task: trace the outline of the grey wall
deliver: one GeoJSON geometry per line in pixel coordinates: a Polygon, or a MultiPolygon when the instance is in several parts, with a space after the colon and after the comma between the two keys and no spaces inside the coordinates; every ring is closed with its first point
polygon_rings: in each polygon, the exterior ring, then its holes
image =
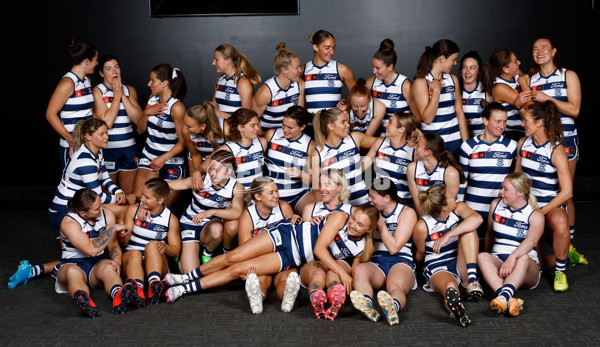
{"type": "MultiPolygon", "coordinates": [[[[184,102],[188,107],[211,98],[216,74],[211,64],[214,48],[222,43],[230,43],[247,55],[264,80],[272,76],[272,59],[277,42],[285,41],[290,49],[296,51],[304,62],[312,58],[312,48],[308,41],[309,34],[319,29],[329,30],[336,38],[337,48],[335,58],[351,67],[356,77],[368,77],[371,73],[371,58],[383,38],[392,38],[399,56],[396,70],[412,78],[418,58],[426,45],[432,45],[437,39],[448,38],[458,43],[462,53],[475,49],[486,60],[494,50],[506,48],[515,51],[522,63],[522,69],[527,71],[531,63],[531,46],[535,38],[542,36],[553,37],[560,49],[562,65],[576,71],[582,81],[584,97],[583,108],[577,123],[580,132],[582,160],[579,165],[578,176],[597,176],[590,165],[591,149],[594,145],[592,129],[598,125],[592,108],[593,96],[600,91],[591,84],[592,65],[587,63],[592,55],[590,47],[598,44],[598,10],[592,10],[592,0],[569,1],[549,0],[524,1],[438,0],[411,1],[407,0],[300,0],[300,15],[288,16],[195,17],[150,18],[148,0],[106,0],[102,1],[50,1],[20,5],[11,15],[19,18],[19,26],[4,24],[5,44],[13,49],[15,65],[4,66],[9,75],[7,83],[15,84],[18,91],[15,102],[9,102],[7,129],[15,138],[5,135],[2,148],[10,158],[10,169],[3,170],[3,186],[55,186],[61,173],[55,149],[59,139],[44,118],[46,105],[59,79],[69,68],[66,63],[66,42],[71,34],[95,44],[101,55],[111,53],[120,59],[124,81],[137,88],[142,106],[150,92],[146,86],[150,70],[156,64],[165,62],[181,69],[187,79],[189,93],[184,102]],[[583,23],[596,23],[591,31],[582,29],[583,23]]],[[[457,67],[452,73],[459,74],[457,67]]]]}

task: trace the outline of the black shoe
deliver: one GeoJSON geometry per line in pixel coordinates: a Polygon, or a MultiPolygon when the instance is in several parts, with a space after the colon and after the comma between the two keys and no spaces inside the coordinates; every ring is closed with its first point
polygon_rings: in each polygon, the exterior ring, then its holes
{"type": "Polygon", "coordinates": [[[133,286],[132,295],[132,301],[134,304],[138,309],[144,307],[146,304],[146,299],[143,290],[135,280],[131,278],[128,278],[125,280],[125,284],[130,284],[133,286]]]}
{"type": "Polygon", "coordinates": [[[446,299],[446,303],[448,307],[451,311],[454,318],[458,321],[460,325],[464,327],[468,326],[472,322],[468,315],[462,303],[460,295],[456,289],[452,288],[447,288],[445,295],[446,299]]]}
{"type": "Polygon", "coordinates": [[[148,301],[150,305],[154,305],[159,304],[160,299],[163,292],[164,287],[162,282],[158,279],[154,279],[149,285],[148,297],[148,301]]]}
{"type": "Polygon", "coordinates": [[[89,296],[88,293],[82,290],[77,290],[73,295],[73,300],[76,305],[85,313],[91,318],[94,319],[100,316],[100,312],[94,303],[89,296]]]}

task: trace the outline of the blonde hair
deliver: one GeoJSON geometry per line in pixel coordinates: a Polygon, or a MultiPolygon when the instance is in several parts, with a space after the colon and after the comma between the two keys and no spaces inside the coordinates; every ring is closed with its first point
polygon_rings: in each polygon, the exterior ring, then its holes
{"type": "Polygon", "coordinates": [[[96,118],[89,118],[84,120],[80,120],[74,127],[72,135],[73,136],[72,143],[75,151],[88,141],[84,135],[88,134],[92,135],[94,133],[103,126],[107,126],[103,120],[96,118]]]}
{"type": "Polygon", "coordinates": [[[405,127],[405,139],[410,142],[415,143],[417,142],[422,134],[421,130],[417,128],[412,114],[408,113],[399,112],[395,112],[390,116],[396,118],[397,122],[397,128],[405,127]]]}
{"type": "Polygon", "coordinates": [[[360,256],[359,261],[362,263],[369,261],[373,253],[374,249],[373,236],[373,232],[377,227],[380,216],[380,212],[375,206],[367,204],[356,206],[354,214],[356,211],[360,211],[366,214],[369,219],[370,223],[370,231],[365,234],[364,237],[365,242],[364,244],[364,248],[360,256]]]}
{"type": "Polygon", "coordinates": [[[325,176],[332,180],[336,185],[341,185],[342,187],[338,194],[338,198],[341,203],[347,203],[351,193],[349,189],[347,180],[344,173],[341,169],[329,168],[322,171],[320,175],[325,176]]]}
{"type": "Polygon", "coordinates": [[[224,59],[231,59],[236,68],[234,75],[236,84],[241,77],[243,73],[247,77],[251,84],[255,86],[261,83],[261,77],[244,54],[238,52],[234,46],[230,44],[221,44],[214,50],[222,53],[224,59]]]}
{"type": "Polygon", "coordinates": [[[252,182],[250,186],[246,191],[246,207],[250,206],[253,201],[256,201],[255,194],[261,194],[263,191],[266,185],[275,182],[271,178],[264,176],[257,176],[252,182]]]}
{"type": "Polygon", "coordinates": [[[283,69],[287,67],[292,63],[293,59],[298,57],[298,54],[286,48],[286,44],[283,42],[279,42],[276,47],[277,52],[274,56],[273,61],[273,67],[275,74],[280,74],[283,69]]]}
{"type": "Polygon", "coordinates": [[[508,179],[517,192],[524,194],[527,200],[529,205],[535,210],[539,208],[538,206],[536,197],[530,192],[532,183],[530,179],[529,179],[527,175],[521,172],[510,172],[504,179],[508,179]]]}
{"type": "Polygon", "coordinates": [[[418,192],[418,198],[421,203],[421,207],[423,214],[432,216],[437,217],[441,214],[443,207],[447,205],[446,187],[441,184],[436,184],[426,190],[418,192]]]}
{"type": "Polygon", "coordinates": [[[215,106],[210,101],[205,101],[202,105],[196,105],[187,110],[186,114],[191,118],[199,125],[207,125],[203,135],[209,142],[213,148],[217,148],[218,146],[217,140],[225,138],[216,112],[215,106]]]}
{"type": "Polygon", "coordinates": [[[329,109],[325,109],[318,111],[313,120],[314,122],[314,133],[315,141],[318,146],[322,148],[324,145],[328,132],[327,125],[335,123],[338,117],[343,111],[336,108],[331,108],[329,109]]]}

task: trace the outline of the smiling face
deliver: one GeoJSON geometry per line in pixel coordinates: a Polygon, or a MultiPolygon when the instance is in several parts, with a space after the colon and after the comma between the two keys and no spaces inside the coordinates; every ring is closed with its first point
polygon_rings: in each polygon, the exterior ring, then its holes
{"type": "Polygon", "coordinates": [[[322,201],[325,203],[339,202],[339,193],[342,188],[342,184],[337,184],[330,178],[326,175],[320,175],[320,192],[322,196],[322,201]]]}
{"type": "Polygon", "coordinates": [[[395,116],[391,116],[384,124],[384,128],[386,129],[385,136],[389,138],[396,138],[397,136],[401,136],[405,133],[406,129],[404,126],[400,127],[398,127],[398,118],[395,116]]]}
{"type": "Polygon", "coordinates": [[[284,137],[289,140],[294,140],[299,138],[303,133],[303,131],[306,126],[299,126],[298,122],[293,118],[285,116],[284,115],[282,123],[282,129],[284,137]]]}
{"type": "Polygon", "coordinates": [[[502,68],[503,73],[504,73],[512,77],[517,75],[519,72],[519,67],[521,63],[517,58],[515,54],[513,52],[511,55],[510,61],[508,65],[502,68]]]}
{"type": "Polygon", "coordinates": [[[148,210],[151,211],[153,210],[160,205],[164,204],[164,199],[158,199],[151,191],[148,187],[144,186],[140,200],[141,200],[142,206],[143,208],[148,210]]]}
{"type": "Polygon", "coordinates": [[[244,125],[238,125],[238,129],[242,137],[245,138],[253,140],[255,139],[259,136],[260,130],[260,125],[258,117],[253,117],[249,122],[244,125]]]}
{"type": "Polygon", "coordinates": [[[552,46],[551,42],[547,39],[539,39],[534,42],[532,53],[534,62],[539,65],[543,65],[544,64],[553,62],[554,56],[558,50],[552,46]]]}
{"type": "Polygon", "coordinates": [[[448,57],[443,56],[443,55],[438,58],[442,72],[449,73],[454,66],[457,65],[458,52],[452,54],[448,57]]]}
{"type": "Polygon", "coordinates": [[[357,116],[361,118],[365,116],[369,108],[370,102],[371,101],[369,97],[364,95],[352,95],[350,99],[350,104],[352,109],[357,116]]]}
{"type": "Polygon", "coordinates": [[[218,51],[214,51],[214,58],[211,64],[211,65],[215,67],[217,73],[222,73],[226,72],[229,67],[230,67],[232,63],[232,59],[225,59],[222,52],[218,51]]]}
{"type": "Polygon", "coordinates": [[[187,133],[191,135],[196,135],[201,134],[205,130],[207,125],[205,124],[200,125],[196,120],[186,114],[184,117],[184,128],[187,133]]]}
{"type": "Polygon", "coordinates": [[[543,131],[543,124],[542,120],[536,120],[531,116],[531,112],[532,111],[528,110],[523,117],[522,126],[524,127],[526,136],[531,136],[535,134],[539,131],[543,131]]]}
{"type": "Polygon", "coordinates": [[[318,45],[313,44],[313,49],[315,53],[315,58],[321,61],[326,63],[331,61],[334,54],[335,54],[335,50],[336,44],[334,38],[327,38],[318,45]]]}
{"type": "Polygon", "coordinates": [[[349,236],[353,238],[360,238],[366,234],[372,231],[371,222],[367,214],[360,210],[357,210],[349,216],[347,230],[349,236]]]}
{"type": "Polygon", "coordinates": [[[501,136],[506,128],[507,116],[506,112],[499,110],[495,110],[491,112],[489,120],[484,117],[482,118],[484,123],[485,131],[488,135],[492,136],[497,138],[497,137],[501,136]]]}
{"type": "Polygon", "coordinates": [[[259,203],[268,207],[273,208],[277,207],[279,200],[279,194],[277,186],[275,182],[270,182],[262,185],[262,192],[254,194],[254,199],[259,203]]]}
{"type": "Polygon", "coordinates": [[[463,60],[461,68],[461,73],[464,84],[471,84],[477,82],[478,73],[479,69],[479,66],[476,59],[472,58],[467,58],[463,60]]]}
{"type": "Polygon", "coordinates": [[[232,172],[232,170],[220,162],[216,160],[210,159],[209,165],[207,169],[207,173],[210,177],[213,184],[217,185],[221,185],[227,182],[232,172]]]}
{"type": "Polygon", "coordinates": [[[166,81],[162,81],[157,78],[156,72],[152,71],[150,74],[150,79],[147,85],[151,90],[151,94],[153,95],[157,95],[161,92],[168,86],[168,82],[166,81]]]}
{"type": "Polygon", "coordinates": [[[377,79],[381,80],[385,80],[388,75],[393,71],[394,67],[393,65],[386,66],[384,62],[381,60],[374,58],[373,57],[372,62],[373,73],[377,79]]]}
{"type": "Polygon", "coordinates": [[[350,127],[348,116],[345,112],[341,112],[333,123],[327,125],[329,131],[328,133],[329,135],[333,134],[341,138],[344,138],[348,136],[350,127]]]}
{"type": "Polygon", "coordinates": [[[426,148],[427,144],[426,140],[424,136],[421,136],[417,142],[417,143],[414,150],[415,159],[422,160],[427,156],[429,150],[426,148]]]}
{"type": "Polygon", "coordinates": [[[374,206],[380,211],[383,211],[386,207],[389,204],[390,200],[387,196],[383,196],[379,194],[379,193],[372,189],[369,189],[369,193],[368,198],[369,202],[374,206]]]}

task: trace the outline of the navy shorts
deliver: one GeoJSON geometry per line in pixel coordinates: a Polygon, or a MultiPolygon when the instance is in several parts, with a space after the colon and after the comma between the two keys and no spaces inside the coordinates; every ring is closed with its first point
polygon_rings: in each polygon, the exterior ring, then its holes
{"type": "Polygon", "coordinates": [[[127,148],[115,148],[111,149],[109,148],[103,149],[103,151],[105,166],[109,174],[115,174],[121,171],[133,171],[137,170],[138,152],[136,146],[132,146],[127,148]]]}

